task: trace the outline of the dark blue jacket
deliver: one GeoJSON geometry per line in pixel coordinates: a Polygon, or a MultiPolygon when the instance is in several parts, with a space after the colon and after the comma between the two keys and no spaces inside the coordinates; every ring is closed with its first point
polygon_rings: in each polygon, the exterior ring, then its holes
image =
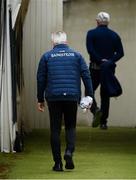
{"type": "Polygon", "coordinates": [[[99,65],[100,64],[102,63],[101,59],[107,59],[113,62],[115,62],[119,60],[120,58],[124,56],[123,48],[122,45],[121,40],[118,34],[110,29],[105,25],[103,25],[96,27],[96,28],[89,31],[88,30],[86,41],[86,45],[88,53],[89,53],[91,62],[94,62],[99,65]]]}
{"type": "Polygon", "coordinates": [[[121,95],[122,93],[122,88],[118,80],[115,75],[115,70],[116,64],[113,62],[107,61],[103,63],[100,66],[100,80],[101,86],[105,91],[107,95],[107,96],[112,97],[117,97],[121,95]]]}
{"type": "Polygon", "coordinates": [[[81,77],[82,79],[88,96],[93,96],[92,84],[88,68],[84,60],[81,55],[68,47],[68,46],[64,44],[60,44],[55,46],[52,50],[44,54],[41,59],[39,63],[38,71],[37,72],[37,94],[38,102],[43,102],[45,97],[47,101],[64,101],[62,100],[71,101],[79,101],[81,97],[81,77]]]}

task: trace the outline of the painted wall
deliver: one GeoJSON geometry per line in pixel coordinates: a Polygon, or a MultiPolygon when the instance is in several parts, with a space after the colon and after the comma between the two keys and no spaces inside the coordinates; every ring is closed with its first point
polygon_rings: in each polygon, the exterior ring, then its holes
{"type": "MultiPolygon", "coordinates": [[[[112,126],[129,126],[136,127],[136,107],[135,109],[136,103],[136,70],[135,72],[136,64],[136,53],[135,49],[136,45],[136,1],[128,0],[85,0],[70,0],[64,4],[64,18],[63,22],[64,26],[64,30],[68,33],[68,37],[70,45],[74,48],[81,52],[85,58],[87,63],[89,64],[88,56],[85,45],[85,40],[88,29],[94,28],[96,25],[95,19],[98,12],[103,11],[108,11],[111,15],[111,20],[110,27],[119,33],[122,39],[123,44],[125,53],[125,56],[117,63],[118,65],[116,69],[116,74],[122,85],[123,89],[123,95],[117,99],[111,98],[110,114],[108,124],[112,126]]],[[[92,120],[92,116],[90,112],[83,114],[79,108],[78,121],[81,124],[85,124],[90,125],[92,120]]],[[[97,99],[100,103],[99,96],[99,89],[97,92],[97,99]]]]}
{"type": "Polygon", "coordinates": [[[37,112],[36,86],[36,76],[37,68],[39,61],[40,58],[44,52],[49,50],[51,47],[51,43],[50,38],[51,32],[59,30],[62,30],[62,22],[63,18],[62,14],[63,14],[62,0],[30,0],[30,2],[23,29],[23,61],[24,83],[24,89],[21,98],[22,115],[21,115],[26,129],[37,128],[42,128],[49,127],[49,123],[48,112],[47,107],[44,113],[37,112]]]}

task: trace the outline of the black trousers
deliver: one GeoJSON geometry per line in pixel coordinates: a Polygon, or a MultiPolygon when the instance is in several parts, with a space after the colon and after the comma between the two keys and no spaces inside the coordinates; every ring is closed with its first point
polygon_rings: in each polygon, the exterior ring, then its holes
{"type": "Polygon", "coordinates": [[[52,152],[54,161],[56,162],[60,162],[61,160],[61,145],[60,136],[62,123],[62,119],[64,119],[65,131],[66,147],[65,151],[69,151],[72,153],[74,152],[75,148],[75,139],[76,133],[75,135],[76,127],[77,108],[77,102],[75,101],[56,101],[54,102],[50,101],[49,103],[48,101],[48,106],[50,118],[50,130],[51,134],[50,137],[52,152]]]}
{"type": "MultiPolygon", "coordinates": [[[[102,86],[100,86],[100,91],[101,105],[100,109],[102,113],[101,122],[99,123],[104,124],[108,123],[107,122],[107,119],[109,115],[110,97],[109,99],[109,97],[102,86]]],[[[92,70],[90,66],[90,71],[91,75],[93,88],[94,93],[94,95],[96,90],[100,84],[100,70],[93,69],[92,70]]],[[[95,99],[95,97],[93,103],[93,104],[91,108],[91,111],[94,115],[95,113],[95,112],[98,108],[97,103],[95,99]]]]}

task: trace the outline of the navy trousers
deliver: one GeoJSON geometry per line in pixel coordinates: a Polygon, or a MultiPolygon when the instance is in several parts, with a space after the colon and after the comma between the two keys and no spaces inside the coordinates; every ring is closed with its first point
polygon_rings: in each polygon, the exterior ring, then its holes
{"type": "MultiPolygon", "coordinates": [[[[110,98],[107,94],[104,88],[105,87],[100,86],[100,93],[101,103],[100,107],[101,105],[100,109],[102,113],[101,122],[99,123],[104,124],[108,123],[107,122],[107,119],[109,115],[109,108],[110,102],[110,98]]],[[[95,92],[98,87],[100,84],[101,79],[99,78],[101,78],[100,75],[100,70],[92,69],[90,66],[90,71],[91,75],[93,88],[94,94],[95,96],[95,92]]],[[[95,113],[98,108],[97,103],[95,98],[94,96],[93,106],[92,104],[91,111],[94,115],[95,113]]]]}
{"type": "Polygon", "coordinates": [[[74,152],[75,148],[75,140],[76,132],[75,134],[76,126],[77,108],[77,102],[73,101],[56,101],[54,102],[50,101],[49,103],[48,101],[48,106],[50,118],[50,130],[51,134],[50,137],[52,152],[54,161],[57,162],[61,162],[61,143],[60,136],[62,124],[62,119],[64,119],[65,131],[66,147],[65,151],[69,150],[72,154],[74,152]]]}

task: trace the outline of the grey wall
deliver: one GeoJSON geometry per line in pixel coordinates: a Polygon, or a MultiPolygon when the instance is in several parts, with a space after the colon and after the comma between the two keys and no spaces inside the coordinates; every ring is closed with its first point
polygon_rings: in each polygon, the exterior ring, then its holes
{"type": "MultiPolygon", "coordinates": [[[[64,4],[64,17],[63,21],[64,29],[68,34],[69,44],[74,48],[81,52],[85,58],[87,63],[89,63],[88,59],[88,55],[86,51],[85,45],[85,41],[87,30],[96,26],[95,18],[97,13],[101,11],[108,11],[111,15],[111,20],[110,27],[119,33],[122,38],[122,41],[124,46],[125,56],[118,63],[116,71],[117,76],[121,83],[123,87],[123,95],[117,99],[112,98],[111,103],[109,121],[109,125],[114,126],[132,126],[132,127],[136,126],[136,108],[135,110],[136,102],[136,79],[135,81],[136,73],[135,71],[136,67],[136,49],[135,51],[136,43],[136,1],[134,0],[91,0],[71,0],[64,4]]],[[[90,125],[92,117],[91,113],[83,114],[79,108],[78,121],[81,124],[86,124],[90,125]]],[[[99,89],[97,92],[97,99],[100,103],[98,93],[99,95],[99,89]]]]}

